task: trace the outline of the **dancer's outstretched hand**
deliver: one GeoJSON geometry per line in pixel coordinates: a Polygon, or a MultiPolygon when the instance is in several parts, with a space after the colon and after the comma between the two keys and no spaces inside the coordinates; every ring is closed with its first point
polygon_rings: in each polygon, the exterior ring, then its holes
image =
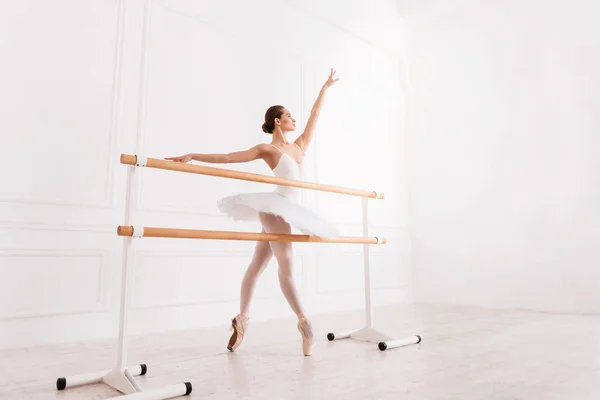
{"type": "Polygon", "coordinates": [[[166,160],[170,160],[176,162],[186,163],[190,161],[191,161],[193,156],[191,154],[187,154],[182,156],[176,157],[169,157],[164,159],[166,160]]]}
{"type": "Polygon", "coordinates": [[[324,83],[323,87],[327,88],[331,86],[341,78],[335,78],[336,71],[334,69],[330,69],[330,74],[326,82],[324,83]]]}

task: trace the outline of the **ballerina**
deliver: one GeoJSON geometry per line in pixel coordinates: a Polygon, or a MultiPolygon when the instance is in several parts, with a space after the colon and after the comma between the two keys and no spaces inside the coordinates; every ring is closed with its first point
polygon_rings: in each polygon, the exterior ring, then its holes
{"type": "MultiPolygon", "coordinates": [[[[286,135],[295,130],[296,121],[285,107],[278,105],[270,106],[266,112],[262,130],[272,135],[271,143],[261,143],[249,149],[225,154],[204,154],[192,153],[177,157],[169,157],[164,159],[173,161],[186,163],[192,160],[209,163],[237,163],[248,162],[260,159],[264,160],[275,176],[290,179],[298,179],[300,175],[300,166],[312,140],[326,92],[339,78],[335,77],[336,70],[331,69],[328,77],[316,98],[304,131],[294,142],[289,142],[286,135]]],[[[263,233],[290,234],[293,226],[302,233],[322,237],[336,236],[339,232],[331,223],[316,213],[300,204],[300,188],[277,186],[274,191],[258,193],[242,193],[220,199],[217,204],[220,211],[237,221],[260,221],[263,233]]],[[[231,323],[233,332],[226,347],[233,352],[241,345],[249,320],[250,304],[258,278],[274,255],[277,261],[280,287],[288,303],[298,318],[297,326],[302,338],[302,349],[305,356],[311,355],[314,338],[311,322],[307,317],[301,304],[293,277],[293,252],[292,243],[257,241],[253,257],[244,275],[241,285],[240,310],[231,323]]]]}

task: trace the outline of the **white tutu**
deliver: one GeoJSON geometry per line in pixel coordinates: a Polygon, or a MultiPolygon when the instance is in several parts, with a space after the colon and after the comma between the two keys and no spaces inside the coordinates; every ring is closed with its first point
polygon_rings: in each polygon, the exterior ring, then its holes
{"type": "Polygon", "coordinates": [[[312,211],[282,195],[276,192],[268,192],[264,193],[247,193],[239,194],[223,198],[218,203],[219,210],[238,222],[239,220],[248,221],[259,220],[259,212],[264,212],[279,216],[302,233],[322,237],[329,237],[338,236],[338,230],[328,222],[312,211]]]}
{"type": "MultiPolygon", "coordinates": [[[[230,196],[220,199],[217,204],[220,211],[237,221],[258,221],[260,212],[269,213],[280,217],[304,234],[322,237],[333,237],[339,235],[338,229],[325,219],[298,202],[300,195],[299,188],[283,186],[278,186],[274,192],[243,193],[230,196]]],[[[298,179],[299,173],[297,162],[290,156],[282,152],[282,155],[277,166],[273,171],[276,176],[291,179],[298,179]]]]}

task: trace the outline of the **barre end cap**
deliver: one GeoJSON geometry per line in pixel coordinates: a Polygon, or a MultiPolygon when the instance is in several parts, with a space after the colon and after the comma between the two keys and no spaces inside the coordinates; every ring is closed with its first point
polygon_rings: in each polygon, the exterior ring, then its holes
{"type": "Polygon", "coordinates": [[[57,390],[64,390],[66,387],[66,379],[65,377],[61,377],[57,379],[56,384],[57,390]]]}
{"type": "Polygon", "coordinates": [[[379,199],[385,199],[385,194],[380,192],[374,191],[373,190],[373,194],[372,198],[379,199]]]}
{"type": "Polygon", "coordinates": [[[126,154],[122,153],[120,156],[120,163],[123,164],[131,165],[135,165],[137,161],[137,156],[133,155],[126,154]]]}
{"type": "Polygon", "coordinates": [[[117,229],[117,235],[120,236],[132,236],[133,234],[133,227],[131,226],[118,226],[117,229]]]}

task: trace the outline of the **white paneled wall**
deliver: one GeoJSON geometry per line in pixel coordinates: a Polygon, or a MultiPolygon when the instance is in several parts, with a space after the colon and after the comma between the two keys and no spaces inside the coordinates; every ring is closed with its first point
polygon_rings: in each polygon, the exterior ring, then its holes
{"type": "Polygon", "coordinates": [[[600,255],[600,157],[600,97],[600,28],[597,22],[600,4],[592,0],[578,0],[567,3],[530,0],[475,1],[471,0],[430,1],[430,6],[411,19],[411,84],[408,138],[410,159],[412,256],[415,273],[415,296],[418,301],[506,308],[521,308],[552,312],[600,313],[600,255]]]}
{"type": "MultiPolygon", "coordinates": [[[[116,236],[116,225],[123,224],[126,167],[119,164],[119,154],[141,152],[156,159],[191,152],[225,152],[241,150],[271,139],[260,130],[265,110],[273,104],[284,104],[299,122],[297,135],[302,131],[312,104],[331,66],[337,69],[341,81],[329,90],[316,136],[304,162],[303,178],[307,180],[386,192],[386,201],[371,201],[371,235],[387,236],[390,244],[372,249],[374,298],[377,305],[408,299],[408,248],[404,169],[403,92],[400,77],[403,43],[402,26],[391,1],[364,13],[367,1],[354,0],[355,10],[339,0],[340,15],[327,8],[320,13],[313,2],[275,1],[198,1],[40,0],[0,4],[0,125],[3,147],[0,201],[0,345],[4,347],[117,336],[122,239],[116,236]]],[[[253,242],[202,241],[147,238],[135,241],[131,333],[139,333],[224,324],[237,312],[240,280],[253,252],[253,242]]],[[[216,200],[235,192],[274,190],[268,185],[150,169],[141,171],[138,200],[134,205],[133,223],[154,226],[258,231],[258,224],[231,221],[218,213],[216,200]]],[[[297,244],[294,273],[310,314],[363,307],[362,246],[358,245],[297,244]]],[[[302,201],[339,224],[343,234],[361,235],[360,198],[308,191],[302,201]]],[[[293,316],[279,289],[274,259],[259,283],[252,311],[254,320],[293,316]]],[[[220,167],[270,175],[267,165],[257,162],[220,167]]]]}

